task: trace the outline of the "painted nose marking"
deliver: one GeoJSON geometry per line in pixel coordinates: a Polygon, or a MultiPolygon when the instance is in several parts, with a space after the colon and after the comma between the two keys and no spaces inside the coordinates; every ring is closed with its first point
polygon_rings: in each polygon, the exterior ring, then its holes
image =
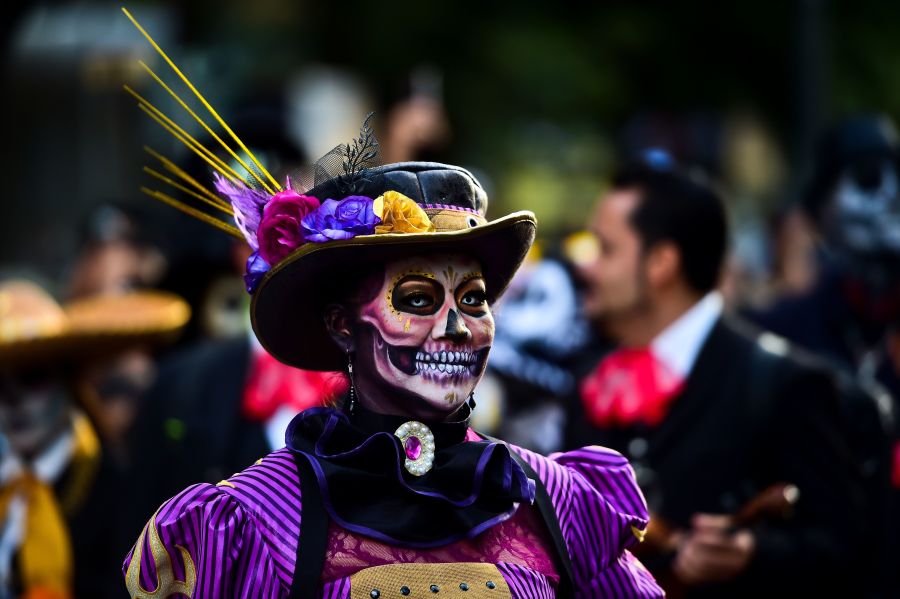
{"type": "Polygon", "coordinates": [[[464,339],[468,337],[469,332],[455,310],[449,310],[445,332],[445,336],[452,339],[464,339]]]}

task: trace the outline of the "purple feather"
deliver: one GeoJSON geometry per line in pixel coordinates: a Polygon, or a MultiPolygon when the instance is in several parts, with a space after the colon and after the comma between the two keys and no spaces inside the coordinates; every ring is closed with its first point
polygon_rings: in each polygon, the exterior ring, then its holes
{"type": "Polygon", "coordinates": [[[271,198],[269,194],[254,190],[242,184],[235,185],[217,173],[214,173],[214,183],[218,192],[229,200],[233,209],[235,223],[246,239],[251,248],[255,251],[259,249],[257,238],[257,230],[261,221],[263,210],[265,206],[271,198]]]}

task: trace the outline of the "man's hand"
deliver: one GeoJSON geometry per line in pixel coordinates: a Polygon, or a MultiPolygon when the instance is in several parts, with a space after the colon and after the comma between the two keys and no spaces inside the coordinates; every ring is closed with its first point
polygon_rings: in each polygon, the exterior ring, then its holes
{"type": "Polygon", "coordinates": [[[746,529],[732,530],[733,519],[726,515],[696,514],[692,520],[692,528],[686,535],[676,554],[672,567],[673,574],[684,583],[691,586],[732,580],[747,568],[755,550],[755,538],[752,532],[746,529]]]}

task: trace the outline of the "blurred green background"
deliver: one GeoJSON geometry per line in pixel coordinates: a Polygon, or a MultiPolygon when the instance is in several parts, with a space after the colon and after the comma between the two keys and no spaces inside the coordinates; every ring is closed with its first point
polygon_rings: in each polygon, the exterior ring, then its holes
{"type": "MultiPolygon", "coordinates": [[[[473,168],[491,192],[493,215],[524,207],[536,211],[545,237],[580,227],[617,159],[648,145],[664,145],[686,162],[700,166],[725,183],[737,222],[762,224],[796,197],[817,131],[834,118],[854,111],[900,111],[900,36],[900,4],[870,0],[755,2],[475,2],[429,3],[400,0],[388,3],[257,0],[136,3],[127,6],[230,122],[249,106],[277,104],[287,114],[283,130],[301,146],[307,163],[354,134],[365,112],[376,110],[376,132],[382,133],[392,106],[418,94],[433,98],[443,109],[449,132],[423,155],[473,168]]],[[[178,112],[136,62],[143,58],[171,84],[177,81],[114,4],[98,2],[7,3],[4,23],[5,185],[0,242],[3,267],[28,266],[54,279],[64,273],[87,210],[101,202],[149,205],[137,189],[145,182],[143,144],[149,144],[180,162],[186,160],[179,146],[142,113],[120,87],[127,82],[172,115],[178,112]]],[[[164,223],[159,236],[181,230],[183,215],[153,209],[147,215],[164,223]]]]}

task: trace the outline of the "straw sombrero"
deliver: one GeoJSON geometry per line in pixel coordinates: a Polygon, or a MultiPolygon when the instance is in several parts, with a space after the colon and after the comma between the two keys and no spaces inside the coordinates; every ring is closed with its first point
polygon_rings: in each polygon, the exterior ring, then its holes
{"type": "MultiPolygon", "coordinates": [[[[525,257],[535,237],[536,219],[532,212],[517,212],[489,222],[483,217],[487,207],[487,195],[472,173],[459,167],[429,162],[395,163],[368,169],[353,193],[373,199],[391,195],[413,200],[434,227],[428,232],[382,232],[320,243],[305,243],[279,262],[267,272],[253,295],[251,314],[254,331],[264,348],[282,362],[308,370],[342,370],[346,359],[326,331],[323,313],[325,302],[335,300],[320,293],[330,278],[348,276],[362,264],[383,263],[395,259],[436,252],[468,254],[480,261],[490,301],[501,295],[525,257]]],[[[322,201],[341,197],[340,178],[334,178],[304,193],[322,201]]]]}
{"type": "Polygon", "coordinates": [[[102,358],[136,345],[162,343],[174,338],[190,319],[190,308],[183,299],[168,293],[144,291],[117,295],[106,295],[74,301],[61,305],[36,284],[21,279],[0,283],[0,366],[14,368],[79,363],[102,358]]]}

